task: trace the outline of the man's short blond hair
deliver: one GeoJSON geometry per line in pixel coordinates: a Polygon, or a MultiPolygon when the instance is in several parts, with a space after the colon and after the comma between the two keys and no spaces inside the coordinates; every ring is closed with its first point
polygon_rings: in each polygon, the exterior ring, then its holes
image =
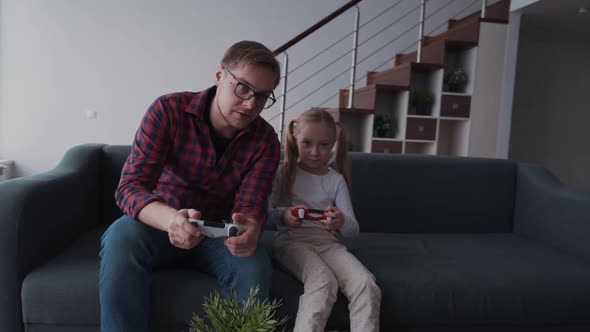
{"type": "Polygon", "coordinates": [[[280,79],[280,64],[276,59],[272,51],[262,44],[254,41],[241,41],[234,44],[227,49],[221,61],[222,65],[232,68],[238,65],[243,65],[255,67],[264,67],[270,69],[275,75],[275,88],[278,84],[280,79]]]}

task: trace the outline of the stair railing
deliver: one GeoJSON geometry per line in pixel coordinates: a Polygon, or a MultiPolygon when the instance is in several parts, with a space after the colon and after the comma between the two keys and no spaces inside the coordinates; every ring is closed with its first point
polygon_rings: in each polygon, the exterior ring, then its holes
{"type": "Polygon", "coordinates": [[[417,58],[417,62],[420,63],[422,58],[422,44],[424,28],[425,10],[426,4],[426,0],[421,0],[420,11],[420,19],[419,28],[418,39],[417,58]]]}
{"type": "MultiPolygon", "coordinates": [[[[347,87],[349,91],[347,103],[347,108],[352,108],[354,101],[354,91],[357,83],[365,79],[367,75],[357,78],[356,73],[358,66],[408,33],[418,26],[418,40],[414,42],[399,53],[403,53],[417,46],[417,62],[421,62],[422,45],[424,36],[424,25],[427,20],[452,4],[456,0],[451,0],[442,6],[426,15],[428,0],[420,0],[420,4],[403,14],[392,23],[383,28],[363,41],[359,43],[359,31],[364,27],[403,2],[403,0],[399,0],[364,23],[360,27],[360,9],[358,4],[362,0],[352,0],[292,39],[273,51],[276,56],[283,53],[283,69],[281,77],[281,95],[277,98],[282,98],[279,113],[267,120],[270,122],[279,116],[278,136],[282,140],[285,117],[285,113],[296,105],[305,100],[348,72],[350,72],[350,82],[347,87]],[[288,49],[336,18],[351,8],[355,6],[354,25],[353,30],[322,50],[313,55],[295,68],[290,70],[289,63],[288,49]],[[351,35],[353,40],[353,45],[351,49],[291,87],[287,87],[288,76],[298,70],[329,50],[351,35]],[[287,94],[308,82],[308,81],[350,53],[352,54],[352,63],[350,67],[334,76],[310,93],[297,100],[287,107],[286,100],[287,94]],[[418,9],[420,9],[420,21],[411,26],[377,49],[359,61],[357,57],[359,48],[388,29],[398,24],[401,20],[418,9]]],[[[473,0],[471,4],[463,8],[460,12],[445,20],[435,28],[430,30],[427,35],[431,34],[446,25],[446,21],[451,18],[458,18],[466,12],[473,12],[478,9],[472,9],[476,3],[481,1],[482,5],[481,18],[485,17],[486,0],[473,0]]],[[[385,62],[369,71],[376,71],[392,61],[396,56],[392,56],[385,62]]],[[[317,105],[319,107],[338,96],[339,92],[337,92],[317,105]]]]}
{"type": "Polygon", "coordinates": [[[356,7],[355,20],[353,38],[352,59],[350,85],[349,89],[348,108],[352,108],[353,106],[355,85],[356,69],[358,42],[359,21],[360,15],[360,9],[357,4],[356,7]]]}
{"type": "Polygon", "coordinates": [[[479,17],[484,18],[486,17],[486,12],[487,2],[486,0],[482,0],[482,3],[481,16],[479,17]]]}

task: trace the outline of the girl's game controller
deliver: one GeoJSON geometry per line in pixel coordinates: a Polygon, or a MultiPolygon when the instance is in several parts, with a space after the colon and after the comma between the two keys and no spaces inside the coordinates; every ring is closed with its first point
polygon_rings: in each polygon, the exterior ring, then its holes
{"type": "Polygon", "coordinates": [[[292,215],[302,220],[304,219],[307,220],[315,221],[324,220],[331,221],[332,217],[327,215],[327,212],[317,209],[299,208],[295,208],[291,210],[292,215]]]}
{"type": "Polygon", "coordinates": [[[223,237],[240,236],[243,232],[243,225],[234,223],[228,223],[215,221],[201,220],[197,219],[189,218],[189,222],[198,228],[204,235],[212,238],[223,237]]]}

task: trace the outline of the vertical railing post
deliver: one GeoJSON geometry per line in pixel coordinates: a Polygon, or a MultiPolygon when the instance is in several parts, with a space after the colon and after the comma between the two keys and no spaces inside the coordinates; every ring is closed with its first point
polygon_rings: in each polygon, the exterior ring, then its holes
{"type": "Polygon", "coordinates": [[[282,143],[283,137],[285,110],[286,112],[286,101],[287,87],[288,65],[288,55],[286,51],[284,53],[283,73],[281,79],[282,83],[281,94],[280,117],[279,133],[278,137],[280,142],[282,143]]]}
{"type": "Polygon", "coordinates": [[[482,1],[481,18],[485,18],[486,16],[486,12],[487,2],[486,0],[482,0],[482,1]]]}
{"type": "Polygon", "coordinates": [[[352,57],[351,76],[349,89],[348,102],[348,108],[353,108],[355,86],[356,74],[357,57],[358,37],[360,11],[360,9],[357,4],[356,8],[353,39],[352,57]]]}
{"type": "Polygon", "coordinates": [[[425,9],[426,0],[421,0],[420,13],[419,35],[418,41],[417,56],[417,62],[420,63],[422,59],[422,44],[424,29],[425,9]]]}

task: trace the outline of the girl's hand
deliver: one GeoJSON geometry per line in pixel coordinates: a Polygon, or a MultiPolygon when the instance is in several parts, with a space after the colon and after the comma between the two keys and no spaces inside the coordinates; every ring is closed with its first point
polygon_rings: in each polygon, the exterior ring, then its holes
{"type": "Polygon", "coordinates": [[[324,226],[326,230],[333,232],[341,228],[344,224],[344,216],[336,207],[332,206],[329,207],[325,209],[324,210],[325,214],[331,218],[330,222],[326,219],[318,221],[324,226]]]}
{"type": "Polygon", "coordinates": [[[292,231],[297,228],[301,226],[301,222],[303,222],[297,217],[292,215],[292,210],[298,208],[305,208],[304,206],[298,205],[300,206],[296,206],[284,209],[284,211],[282,217],[282,222],[288,227],[289,231],[292,231]]]}

